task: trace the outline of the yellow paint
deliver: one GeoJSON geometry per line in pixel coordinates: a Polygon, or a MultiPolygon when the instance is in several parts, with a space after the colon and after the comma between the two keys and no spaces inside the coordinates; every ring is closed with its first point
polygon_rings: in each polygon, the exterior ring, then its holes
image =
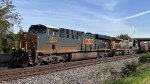
{"type": "Polygon", "coordinates": [[[123,49],[115,49],[118,50],[125,50],[123,49]]]}
{"type": "Polygon", "coordinates": [[[53,43],[58,41],[58,38],[56,37],[50,37],[50,42],[52,42],[53,43]]]}
{"type": "Polygon", "coordinates": [[[59,50],[56,52],[61,53],[66,53],[73,52],[77,52],[81,50],[73,49],[67,49],[65,50],[59,50]]]}
{"type": "MultiPolygon", "coordinates": [[[[57,50],[57,53],[64,53],[73,52],[77,52],[81,50],[73,49],[68,49],[66,50],[57,50]]],[[[36,52],[48,52],[46,53],[50,52],[48,53],[54,53],[54,51],[51,52],[47,51],[40,50],[36,50],[36,52]]]]}
{"type": "Polygon", "coordinates": [[[114,49],[115,49],[115,41],[111,41],[111,48],[114,49]]]}
{"type": "Polygon", "coordinates": [[[55,26],[43,25],[46,26],[48,28],[57,28],[55,29],[59,28],[55,26]]]}
{"type": "Polygon", "coordinates": [[[36,50],[36,52],[45,52],[42,50],[36,50]]]}
{"type": "Polygon", "coordinates": [[[84,44],[91,45],[94,43],[94,39],[92,38],[85,38],[84,40],[84,44]]]}

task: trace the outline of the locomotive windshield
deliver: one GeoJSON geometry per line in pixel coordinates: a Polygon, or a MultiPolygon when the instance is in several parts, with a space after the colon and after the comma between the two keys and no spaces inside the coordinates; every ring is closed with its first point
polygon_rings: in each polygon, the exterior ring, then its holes
{"type": "Polygon", "coordinates": [[[29,32],[36,33],[46,33],[46,29],[48,29],[44,26],[40,25],[34,25],[29,28],[29,32]]]}

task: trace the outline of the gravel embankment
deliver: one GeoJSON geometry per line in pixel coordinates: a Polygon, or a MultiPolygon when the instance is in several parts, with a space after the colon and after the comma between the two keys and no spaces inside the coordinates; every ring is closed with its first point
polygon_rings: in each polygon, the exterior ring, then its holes
{"type": "Polygon", "coordinates": [[[110,76],[111,76],[110,70],[112,69],[110,68],[115,68],[116,71],[119,72],[123,66],[127,61],[134,61],[132,60],[138,61],[138,57],[133,58],[124,60],[122,60],[111,62],[98,64],[89,66],[83,67],[72,69],[60,71],[52,73],[50,73],[46,75],[40,75],[32,77],[10,81],[3,81],[2,84],[99,84],[103,82],[105,80],[110,76]]]}

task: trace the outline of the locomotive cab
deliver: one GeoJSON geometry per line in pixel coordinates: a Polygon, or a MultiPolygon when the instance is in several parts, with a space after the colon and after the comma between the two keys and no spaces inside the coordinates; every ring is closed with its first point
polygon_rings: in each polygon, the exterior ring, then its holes
{"type": "Polygon", "coordinates": [[[29,33],[35,34],[37,36],[36,43],[35,55],[34,64],[41,63],[41,61],[48,59],[49,59],[51,58],[47,58],[45,57],[51,55],[52,52],[54,52],[56,47],[55,42],[57,41],[57,37],[58,33],[57,27],[53,26],[41,25],[32,25],[29,29],[29,33]]]}
{"type": "Polygon", "coordinates": [[[46,30],[48,30],[47,27],[46,27],[42,25],[32,25],[29,29],[29,31],[27,32],[25,32],[21,34],[20,43],[20,49],[15,51],[12,54],[13,57],[11,62],[13,62],[10,65],[10,67],[14,66],[15,67],[22,66],[22,67],[30,65],[35,65],[35,62],[36,64],[38,58],[36,57],[41,56],[43,56],[43,52],[38,49],[40,48],[36,46],[41,45],[39,44],[40,42],[38,41],[42,40],[42,37],[46,35],[48,31],[46,30]],[[19,59],[20,60],[15,60],[15,59],[19,59]],[[21,49],[24,49],[24,51],[22,50],[21,49]],[[23,61],[20,61],[21,60],[23,61]]]}

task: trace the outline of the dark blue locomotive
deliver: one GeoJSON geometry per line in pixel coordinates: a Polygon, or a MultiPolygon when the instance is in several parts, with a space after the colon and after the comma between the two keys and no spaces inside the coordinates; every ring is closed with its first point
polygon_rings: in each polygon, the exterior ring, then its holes
{"type": "Polygon", "coordinates": [[[135,44],[133,40],[132,39],[129,43],[129,40],[124,40],[109,36],[96,34],[86,33],[80,31],[72,30],[64,28],[59,28],[52,26],[43,25],[39,24],[40,25],[32,25],[29,29],[29,31],[22,34],[21,37],[20,46],[22,50],[14,52],[13,54],[13,62],[12,63],[16,65],[14,66],[18,66],[17,63],[20,66],[35,65],[45,64],[52,63],[70,61],[87,59],[98,58],[102,57],[120,55],[129,54],[133,54],[138,48],[135,44]],[[17,59],[16,58],[20,59],[19,61],[14,59],[17,59]]]}

